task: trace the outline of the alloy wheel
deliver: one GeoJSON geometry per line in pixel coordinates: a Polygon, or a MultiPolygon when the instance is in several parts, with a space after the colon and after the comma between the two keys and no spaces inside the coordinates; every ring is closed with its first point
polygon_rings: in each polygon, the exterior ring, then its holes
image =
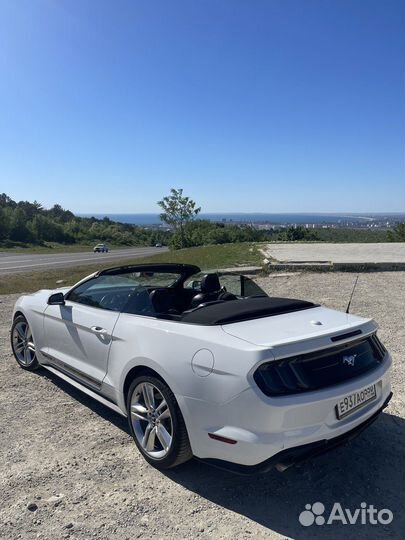
{"type": "Polygon", "coordinates": [[[171,413],[168,405],[163,395],[157,387],[151,383],[147,382],[142,382],[136,386],[132,395],[130,406],[131,421],[136,439],[146,454],[154,459],[162,459],[169,453],[173,439],[173,423],[171,413]]]}
{"type": "Polygon", "coordinates": [[[25,321],[21,321],[14,325],[12,336],[12,340],[14,353],[17,359],[22,365],[27,367],[32,365],[36,359],[36,355],[35,346],[31,330],[27,322],[25,321]]]}

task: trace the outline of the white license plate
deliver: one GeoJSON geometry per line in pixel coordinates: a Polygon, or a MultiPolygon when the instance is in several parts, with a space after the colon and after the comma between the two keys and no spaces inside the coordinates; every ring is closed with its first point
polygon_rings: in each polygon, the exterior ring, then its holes
{"type": "Polygon", "coordinates": [[[338,419],[341,419],[346,416],[352,413],[363,406],[367,403],[375,399],[376,399],[376,388],[375,384],[374,384],[348,395],[339,401],[336,406],[336,414],[338,419]]]}

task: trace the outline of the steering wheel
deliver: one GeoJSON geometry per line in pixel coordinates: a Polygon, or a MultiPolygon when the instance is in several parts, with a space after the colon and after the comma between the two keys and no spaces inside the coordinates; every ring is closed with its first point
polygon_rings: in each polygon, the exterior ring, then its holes
{"type": "Polygon", "coordinates": [[[130,293],[128,292],[124,292],[120,293],[112,292],[113,293],[108,293],[104,295],[101,299],[99,303],[100,307],[111,310],[116,311],[120,311],[125,304],[128,300],[130,293]]]}

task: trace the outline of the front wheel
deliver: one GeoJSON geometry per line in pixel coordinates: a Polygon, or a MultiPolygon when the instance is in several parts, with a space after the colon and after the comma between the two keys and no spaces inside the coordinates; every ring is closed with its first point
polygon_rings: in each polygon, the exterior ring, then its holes
{"type": "Polygon", "coordinates": [[[36,357],[35,345],[31,329],[26,319],[22,314],[14,318],[11,330],[11,345],[14,356],[18,364],[24,369],[33,371],[38,368],[39,364],[36,357]]]}
{"type": "Polygon", "coordinates": [[[175,398],[169,387],[161,380],[152,376],[144,375],[136,378],[132,383],[128,392],[127,407],[130,431],[139,450],[146,460],[158,469],[168,469],[191,459],[192,453],[184,420],[175,398]]]}

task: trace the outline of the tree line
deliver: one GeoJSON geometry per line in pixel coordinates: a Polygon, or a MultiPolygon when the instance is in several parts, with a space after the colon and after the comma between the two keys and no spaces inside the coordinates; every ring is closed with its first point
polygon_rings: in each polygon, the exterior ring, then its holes
{"type": "Polygon", "coordinates": [[[171,189],[170,193],[157,203],[162,210],[160,216],[161,220],[174,228],[174,232],[171,238],[171,245],[176,249],[207,244],[216,244],[255,241],[259,242],[272,241],[305,241],[346,242],[374,242],[405,241],[405,224],[400,224],[391,231],[383,230],[352,229],[346,228],[309,229],[299,226],[291,226],[287,228],[277,228],[268,230],[258,229],[250,225],[232,225],[195,219],[201,210],[192,199],[183,195],[183,189],[171,189]]]}
{"type": "Polygon", "coordinates": [[[0,197],[0,244],[6,247],[29,244],[42,245],[48,242],[54,242],[64,244],[83,244],[103,242],[119,245],[154,245],[158,243],[168,243],[171,233],[164,230],[149,229],[131,224],[126,224],[113,221],[106,217],[104,219],[77,217],[71,211],[63,209],[58,203],[48,210],[36,201],[32,202],[24,201],[16,202],[4,193],[0,197]]]}
{"type": "MultiPolygon", "coordinates": [[[[16,202],[3,192],[0,196],[0,245],[7,247],[30,244],[37,245],[43,245],[49,242],[65,244],[85,244],[103,242],[118,245],[133,245],[152,246],[158,243],[169,246],[175,249],[208,244],[216,244],[251,241],[264,241],[268,239],[269,235],[248,225],[226,225],[222,223],[214,223],[207,220],[193,220],[186,217],[181,226],[169,217],[164,221],[169,225],[167,229],[148,228],[135,225],[116,222],[106,217],[102,219],[79,217],[57,204],[48,210],[36,201],[32,202],[24,201],[16,202]]],[[[185,216],[184,209],[178,216],[185,216]]]]}
{"type": "Polygon", "coordinates": [[[183,190],[172,189],[169,195],[157,203],[162,210],[160,219],[169,226],[165,229],[161,228],[148,228],[131,224],[115,222],[106,217],[102,219],[79,217],[57,204],[47,210],[39,202],[15,201],[6,194],[0,194],[0,246],[7,247],[30,244],[41,245],[51,242],[66,244],[94,244],[100,242],[126,246],[152,246],[158,243],[169,246],[174,249],[212,244],[221,244],[239,242],[292,241],[364,242],[405,241],[405,224],[399,224],[393,231],[352,229],[307,229],[300,226],[267,230],[260,229],[248,224],[233,224],[197,219],[200,209],[193,200],[183,195],[183,190]]]}

